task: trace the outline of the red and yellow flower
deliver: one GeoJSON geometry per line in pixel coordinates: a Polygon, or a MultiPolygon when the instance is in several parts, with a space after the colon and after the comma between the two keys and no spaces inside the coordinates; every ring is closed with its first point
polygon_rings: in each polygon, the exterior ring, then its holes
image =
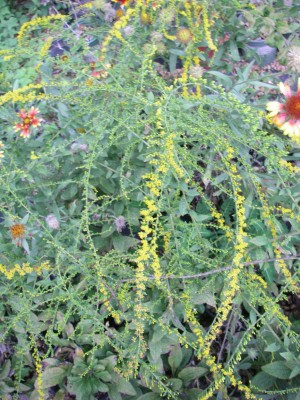
{"type": "Polygon", "coordinates": [[[15,131],[21,131],[20,136],[26,138],[30,137],[30,128],[39,126],[41,123],[42,119],[37,117],[38,112],[40,111],[36,108],[32,107],[31,108],[27,113],[23,108],[18,114],[18,115],[21,120],[21,122],[16,124],[14,127],[15,131]]]}
{"type": "Polygon", "coordinates": [[[281,103],[277,101],[272,101],[267,103],[266,107],[269,112],[268,116],[269,120],[281,130],[282,130],[284,134],[288,136],[298,143],[300,144],[300,77],[298,80],[298,87],[297,92],[293,94],[291,89],[288,85],[281,83],[279,84],[279,88],[281,92],[286,97],[285,103],[281,103]]]}

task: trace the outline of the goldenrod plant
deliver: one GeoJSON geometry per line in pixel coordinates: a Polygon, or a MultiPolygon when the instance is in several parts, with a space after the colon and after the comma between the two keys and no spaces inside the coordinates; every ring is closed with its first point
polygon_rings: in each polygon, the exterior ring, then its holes
{"type": "MultiPolygon", "coordinates": [[[[4,399],[63,399],[94,400],[106,395],[110,400],[133,399],[283,399],[296,400],[300,385],[299,325],[295,308],[288,311],[287,305],[298,304],[300,243],[299,176],[295,136],[300,128],[283,133],[272,124],[281,118],[279,102],[268,105],[270,115],[251,106],[216,82],[202,69],[199,43],[204,41],[210,50],[218,50],[213,24],[218,20],[218,35],[223,17],[215,13],[215,2],[166,0],[108,1],[95,0],[73,5],[69,15],[55,14],[28,22],[19,30],[18,46],[0,52],[6,66],[1,83],[0,222],[0,355],[0,397],[4,399]],[[33,82],[14,81],[12,71],[34,66],[33,82]],[[160,76],[158,64],[181,71],[176,75],[160,76]],[[60,46],[61,54],[51,56],[53,41],[60,46]]],[[[299,107],[298,95],[292,94],[293,105],[285,108],[285,119],[299,107]]],[[[225,2],[236,10],[244,7],[237,0],[225,2]]]]}

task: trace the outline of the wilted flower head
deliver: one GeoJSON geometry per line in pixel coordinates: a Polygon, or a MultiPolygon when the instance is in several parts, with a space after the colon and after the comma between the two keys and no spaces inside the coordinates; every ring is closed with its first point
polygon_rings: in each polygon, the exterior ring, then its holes
{"type": "Polygon", "coordinates": [[[81,152],[88,152],[89,148],[87,144],[83,143],[74,142],[73,144],[72,142],[71,148],[70,146],[72,152],[74,153],[81,152]]]}
{"type": "Polygon", "coordinates": [[[298,73],[300,73],[300,47],[298,46],[291,46],[287,54],[287,64],[291,69],[292,70],[298,73]]]}
{"type": "Polygon", "coordinates": [[[151,54],[153,50],[153,45],[151,43],[147,43],[145,44],[144,44],[143,48],[143,52],[146,54],[151,54]]]}
{"type": "Polygon", "coordinates": [[[201,78],[204,72],[204,68],[203,68],[199,66],[194,66],[190,68],[189,72],[191,76],[192,77],[196,79],[201,78]]]}
{"type": "Polygon", "coordinates": [[[160,42],[162,41],[164,36],[163,35],[161,32],[153,31],[151,35],[151,38],[154,43],[160,42]]]}
{"type": "Polygon", "coordinates": [[[171,24],[175,17],[175,12],[173,8],[169,7],[163,9],[160,14],[160,19],[163,24],[171,24]]]}
{"type": "Polygon", "coordinates": [[[167,47],[163,44],[165,43],[160,42],[156,44],[156,53],[160,55],[165,54],[167,50],[167,47]]]}
{"type": "Polygon", "coordinates": [[[118,232],[121,233],[122,231],[126,226],[126,221],[124,217],[122,216],[120,216],[115,218],[115,225],[118,232]]]}
{"type": "Polygon", "coordinates": [[[47,224],[49,228],[54,229],[59,229],[60,225],[58,220],[54,214],[49,214],[45,219],[47,224]]]}
{"type": "Polygon", "coordinates": [[[16,240],[21,239],[25,237],[25,231],[26,233],[25,225],[20,223],[16,223],[12,225],[11,225],[9,229],[13,240],[16,240]]]}
{"type": "Polygon", "coordinates": [[[106,3],[103,7],[103,10],[105,14],[104,17],[105,21],[110,22],[112,22],[114,20],[116,13],[115,9],[114,9],[110,3],[106,3]]]}
{"type": "Polygon", "coordinates": [[[269,112],[268,117],[270,121],[280,129],[282,130],[284,134],[292,138],[296,142],[300,145],[300,77],[298,80],[298,89],[296,93],[292,95],[292,91],[289,86],[282,83],[279,84],[279,88],[286,98],[285,103],[281,103],[277,101],[272,101],[267,103],[266,107],[269,112]]]}
{"type": "Polygon", "coordinates": [[[135,30],[132,26],[128,25],[129,26],[124,27],[123,31],[126,37],[127,36],[131,36],[135,31],[135,30]]]}

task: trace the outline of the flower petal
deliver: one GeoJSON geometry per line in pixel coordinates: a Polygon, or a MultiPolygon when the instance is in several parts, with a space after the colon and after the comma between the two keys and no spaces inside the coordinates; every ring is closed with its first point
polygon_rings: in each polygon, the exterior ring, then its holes
{"type": "Polygon", "coordinates": [[[300,126],[296,121],[290,120],[289,120],[280,127],[280,129],[282,129],[284,133],[285,134],[291,137],[298,136],[296,137],[300,136],[300,126]]]}
{"type": "Polygon", "coordinates": [[[271,101],[266,104],[266,109],[271,112],[270,113],[269,116],[274,116],[284,109],[284,105],[276,101],[271,101]]]}
{"type": "Polygon", "coordinates": [[[279,88],[282,94],[283,94],[287,97],[290,97],[292,94],[291,88],[286,84],[285,84],[282,82],[279,83],[279,88]]]}
{"type": "Polygon", "coordinates": [[[272,119],[272,123],[278,127],[279,127],[284,124],[284,123],[286,120],[287,115],[285,113],[281,113],[277,115],[275,115],[272,119]]]}

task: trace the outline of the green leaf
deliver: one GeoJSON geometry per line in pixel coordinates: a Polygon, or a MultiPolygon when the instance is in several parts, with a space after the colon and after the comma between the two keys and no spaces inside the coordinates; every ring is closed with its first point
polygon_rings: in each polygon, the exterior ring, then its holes
{"type": "Polygon", "coordinates": [[[0,376],[0,380],[4,380],[9,375],[11,367],[11,361],[9,360],[7,360],[4,365],[1,369],[0,376]]]}
{"type": "Polygon", "coordinates": [[[156,393],[150,392],[151,393],[147,393],[137,398],[137,400],[161,400],[161,396],[160,395],[156,393]]]}
{"type": "Polygon", "coordinates": [[[120,378],[116,386],[118,391],[121,393],[126,394],[131,396],[135,396],[136,394],[136,392],[132,384],[124,378],[120,378]]]}
{"type": "Polygon", "coordinates": [[[113,244],[116,250],[122,253],[126,252],[129,248],[134,247],[136,246],[138,242],[137,239],[126,236],[123,236],[119,234],[117,236],[113,236],[113,244]]]}
{"type": "Polygon", "coordinates": [[[101,371],[96,373],[97,378],[98,378],[105,382],[110,382],[112,377],[111,378],[111,374],[107,371],[101,371]]]}
{"type": "Polygon", "coordinates": [[[226,75],[218,71],[206,71],[206,73],[213,75],[219,78],[224,81],[227,85],[227,89],[228,89],[232,86],[232,82],[230,78],[226,75]]]}
{"type": "Polygon", "coordinates": [[[169,69],[172,74],[175,71],[177,62],[177,55],[173,54],[170,54],[169,61],[169,69]]]}
{"type": "Polygon", "coordinates": [[[275,362],[267,364],[262,367],[262,370],[271,376],[275,377],[279,379],[288,379],[291,373],[291,371],[287,366],[285,362],[279,361],[275,361],[275,362]]]}
{"type": "Polygon", "coordinates": [[[250,242],[258,246],[263,246],[269,243],[270,241],[270,239],[265,236],[258,236],[250,240],[250,242]]]}
{"type": "Polygon", "coordinates": [[[264,349],[264,351],[269,352],[274,352],[278,351],[281,347],[282,346],[277,343],[273,343],[269,345],[264,349]]]}
{"type": "Polygon", "coordinates": [[[122,397],[117,388],[115,385],[109,385],[109,389],[108,393],[109,397],[110,400],[122,400],[122,397]]]}
{"type": "Polygon", "coordinates": [[[169,365],[171,366],[172,372],[174,375],[175,373],[175,372],[180,365],[182,361],[182,356],[183,358],[181,347],[174,347],[171,352],[168,358],[169,365]]]}
{"type": "Polygon", "coordinates": [[[255,375],[251,382],[251,385],[263,390],[269,389],[276,381],[275,377],[271,376],[265,372],[262,371],[255,375]]]}
{"type": "Polygon", "coordinates": [[[58,367],[53,367],[45,370],[42,374],[42,389],[46,389],[60,384],[62,383],[68,371],[64,368],[58,367]]]}
{"type": "Polygon", "coordinates": [[[63,103],[59,102],[57,105],[58,109],[60,113],[63,117],[67,117],[69,116],[68,107],[63,103]]]}
{"type": "Polygon", "coordinates": [[[173,378],[168,380],[168,384],[172,390],[177,391],[181,389],[182,387],[182,380],[175,378],[173,378]]]}
{"type": "Polygon", "coordinates": [[[289,379],[291,379],[295,377],[300,374],[300,366],[295,366],[297,367],[294,367],[289,377],[289,379]]]}
{"type": "Polygon", "coordinates": [[[188,367],[184,369],[178,374],[178,377],[183,380],[185,384],[193,380],[205,375],[207,372],[208,371],[207,368],[199,367],[188,367]]]}

